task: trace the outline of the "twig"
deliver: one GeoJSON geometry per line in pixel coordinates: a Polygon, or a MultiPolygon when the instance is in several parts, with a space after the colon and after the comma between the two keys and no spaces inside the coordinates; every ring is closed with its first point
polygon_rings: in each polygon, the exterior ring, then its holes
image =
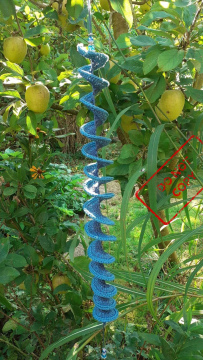
{"type": "Polygon", "coordinates": [[[104,40],[106,40],[106,38],[104,34],[99,26],[96,21],[94,17],[92,17],[92,20],[96,29],[104,40]]]}
{"type": "Polygon", "coordinates": [[[42,3],[32,0],[29,0],[29,2],[30,2],[36,6],[37,7],[42,8],[40,9],[44,9],[49,5],[42,3]]]}
{"type": "MultiPolygon", "coordinates": [[[[23,355],[24,355],[24,359],[25,358],[29,357],[30,354],[26,353],[25,353],[16,346],[10,343],[10,342],[3,339],[0,339],[0,341],[5,343],[9,346],[13,348],[17,351],[23,355]]],[[[31,355],[37,359],[39,359],[38,356],[37,356],[33,353],[31,353],[31,355]]]]}
{"type": "Polygon", "coordinates": [[[201,11],[203,4],[203,0],[202,0],[198,9],[196,13],[192,23],[189,31],[185,33],[186,38],[185,42],[183,43],[183,47],[185,50],[188,45],[189,45],[190,39],[191,34],[195,26],[201,11]]]}
{"type": "Polygon", "coordinates": [[[144,0],[142,1],[138,2],[140,1],[132,1],[132,4],[137,5],[145,5],[143,4],[147,3],[148,0],[144,0]]]}

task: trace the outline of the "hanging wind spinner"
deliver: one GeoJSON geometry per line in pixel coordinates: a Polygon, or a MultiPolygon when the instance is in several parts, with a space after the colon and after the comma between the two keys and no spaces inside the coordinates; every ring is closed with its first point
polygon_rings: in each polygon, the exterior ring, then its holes
{"type": "MultiPolygon", "coordinates": [[[[93,310],[93,317],[104,324],[118,318],[118,311],[116,308],[116,301],[112,298],[116,295],[117,291],[115,286],[105,283],[114,280],[114,275],[109,272],[105,267],[105,265],[113,263],[115,258],[103,250],[102,241],[116,241],[116,237],[108,235],[102,231],[101,225],[113,225],[115,223],[101,213],[100,205],[103,200],[107,200],[113,197],[113,193],[100,194],[100,185],[106,184],[114,179],[112,177],[100,176],[99,171],[106,166],[113,163],[113,161],[106,160],[98,156],[98,150],[109,144],[111,140],[101,136],[97,136],[97,128],[101,126],[106,120],[108,116],[108,112],[95,105],[95,97],[101,90],[109,85],[108,81],[95,75],[94,72],[100,68],[104,67],[109,58],[106,54],[95,52],[91,26],[91,13],[90,0],[88,0],[89,20],[89,28],[88,49],[85,48],[83,44],[79,44],[77,49],[80,54],[91,61],[91,65],[86,65],[78,69],[79,74],[92,85],[92,92],[79,99],[94,115],[94,120],[83,125],[80,129],[81,134],[88,138],[92,141],[84,145],[82,149],[83,155],[95,162],[84,167],[84,172],[89,179],[84,184],[84,189],[92,198],[83,205],[84,212],[92,219],[85,224],[85,230],[88,236],[93,240],[88,249],[88,255],[92,260],[89,266],[90,271],[94,276],[91,285],[94,294],[93,299],[95,306],[93,310]]],[[[106,360],[106,351],[103,347],[101,357],[106,360]]]]}

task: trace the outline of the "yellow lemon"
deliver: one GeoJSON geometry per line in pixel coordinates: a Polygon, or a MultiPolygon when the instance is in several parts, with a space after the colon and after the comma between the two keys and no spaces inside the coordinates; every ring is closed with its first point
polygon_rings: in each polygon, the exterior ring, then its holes
{"type": "MultiPolygon", "coordinates": [[[[66,6],[67,0],[64,0],[62,6],[62,13],[66,14],[68,17],[68,12],[66,8],[66,6]]],[[[53,2],[53,4],[51,5],[58,13],[59,9],[59,5],[58,2],[53,2]]]]}
{"type": "Polygon", "coordinates": [[[20,64],[24,59],[27,53],[27,45],[25,41],[22,37],[9,37],[4,40],[3,48],[3,52],[6,59],[13,63],[20,64]]]}
{"type": "Polygon", "coordinates": [[[140,12],[143,14],[147,13],[151,8],[152,4],[151,1],[148,2],[142,5],[140,5],[140,12]]]}
{"type": "Polygon", "coordinates": [[[107,11],[110,11],[110,7],[108,1],[109,0],[100,0],[100,4],[101,8],[107,11]]]}
{"type": "MultiPolygon", "coordinates": [[[[61,285],[66,284],[70,286],[70,281],[66,275],[62,275],[58,274],[53,277],[52,282],[53,290],[57,287],[61,285]]],[[[60,291],[57,293],[62,294],[66,293],[66,291],[60,291]]]]}
{"type": "Polygon", "coordinates": [[[121,118],[121,126],[123,130],[127,133],[131,130],[137,130],[139,129],[139,125],[134,122],[133,120],[133,116],[131,116],[123,115],[121,118]]]}
{"type": "Polygon", "coordinates": [[[42,44],[40,47],[40,51],[41,55],[48,56],[50,52],[50,48],[49,44],[42,44]]]}
{"type": "Polygon", "coordinates": [[[48,106],[50,95],[49,91],[47,87],[41,84],[36,84],[27,88],[25,95],[25,99],[28,107],[30,111],[31,110],[36,113],[41,113],[45,112],[48,106]]]}
{"type": "Polygon", "coordinates": [[[160,119],[164,121],[168,121],[168,119],[171,121],[175,120],[181,113],[183,109],[185,102],[185,98],[183,93],[179,90],[166,90],[162,95],[159,101],[157,106],[161,109],[159,110],[156,106],[155,109],[156,113],[160,119]]]}
{"type": "MultiPolygon", "coordinates": [[[[116,75],[108,81],[110,81],[110,83],[118,84],[116,83],[119,81],[121,74],[122,73],[120,73],[116,75]]],[[[116,66],[111,60],[109,60],[109,64],[110,64],[109,70],[115,65],[116,66]]]]}

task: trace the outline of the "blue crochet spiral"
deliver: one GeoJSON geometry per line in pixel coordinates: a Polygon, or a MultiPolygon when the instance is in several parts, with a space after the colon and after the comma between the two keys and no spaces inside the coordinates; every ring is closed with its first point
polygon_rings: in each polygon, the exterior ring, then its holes
{"type": "Polygon", "coordinates": [[[92,140],[90,143],[84,145],[82,149],[83,155],[91,159],[95,162],[88,165],[84,168],[84,172],[89,179],[84,184],[84,189],[92,198],[85,203],[83,207],[84,211],[92,220],[85,224],[85,230],[88,236],[93,239],[88,249],[88,255],[92,260],[89,266],[90,271],[94,276],[91,286],[94,293],[93,300],[95,304],[93,311],[93,317],[97,320],[106,323],[115,320],[118,316],[118,312],[116,308],[116,302],[113,298],[117,292],[116,287],[105,282],[114,280],[114,276],[105,268],[104,264],[109,264],[114,262],[115,258],[103,250],[102,241],[115,241],[116,237],[105,234],[101,228],[101,224],[108,225],[114,225],[114,222],[102,215],[100,208],[100,203],[104,200],[112,198],[115,195],[112,193],[100,194],[99,186],[113,180],[113,178],[101,176],[99,174],[100,169],[114,162],[98,157],[98,149],[108,145],[112,140],[96,135],[96,129],[105,122],[108,116],[108,112],[100,108],[95,105],[95,97],[101,90],[109,85],[108,81],[94,75],[94,71],[104,66],[109,58],[107,55],[86,49],[83,45],[77,45],[78,52],[83,56],[91,60],[91,64],[82,67],[78,69],[79,74],[92,85],[93,91],[79,100],[94,114],[94,120],[83,125],[80,129],[81,134],[92,140]]]}

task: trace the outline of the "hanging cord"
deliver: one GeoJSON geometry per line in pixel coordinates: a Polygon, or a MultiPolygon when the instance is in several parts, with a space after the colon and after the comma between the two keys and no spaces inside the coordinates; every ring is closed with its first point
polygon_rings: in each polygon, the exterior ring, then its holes
{"type": "Polygon", "coordinates": [[[101,359],[107,359],[107,355],[105,347],[105,323],[103,323],[103,335],[102,344],[102,348],[101,359]]]}
{"type": "Polygon", "coordinates": [[[95,51],[93,35],[92,30],[92,21],[91,4],[91,0],[87,0],[88,12],[88,50],[91,51],[95,51]]]}

